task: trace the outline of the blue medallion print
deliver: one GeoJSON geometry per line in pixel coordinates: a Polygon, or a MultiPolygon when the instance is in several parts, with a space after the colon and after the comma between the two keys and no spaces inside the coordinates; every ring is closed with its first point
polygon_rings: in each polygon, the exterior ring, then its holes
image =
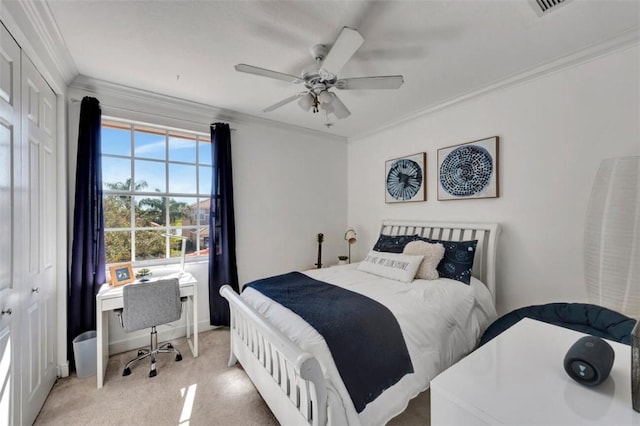
{"type": "Polygon", "coordinates": [[[470,145],[457,148],[448,154],[445,158],[440,167],[440,184],[445,191],[451,195],[456,196],[472,196],[482,192],[489,184],[493,175],[493,159],[487,150],[482,147],[474,145],[470,145]]]}
{"type": "Polygon", "coordinates": [[[395,199],[405,201],[412,199],[418,192],[422,185],[422,169],[418,163],[409,159],[400,159],[392,164],[388,173],[386,183],[387,192],[395,199]]]}

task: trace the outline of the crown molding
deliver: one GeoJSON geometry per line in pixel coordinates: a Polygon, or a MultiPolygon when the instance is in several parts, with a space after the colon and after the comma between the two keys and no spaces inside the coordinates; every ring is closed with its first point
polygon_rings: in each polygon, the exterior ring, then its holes
{"type": "Polygon", "coordinates": [[[64,93],[69,82],[77,75],[77,68],[67,48],[46,2],[30,0],[3,2],[0,17],[7,28],[22,49],[45,77],[56,93],[64,93]]]}
{"type": "Polygon", "coordinates": [[[19,3],[22,7],[29,20],[51,58],[61,76],[67,84],[78,74],[78,69],[70,53],[49,7],[47,2],[28,0],[21,0],[19,3]]]}
{"type": "Polygon", "coordinates": [[[69,95],[72,101],[79,101],[83,95],[93,95],[100,99],[101,104],[106,108],[189,122],[208,128],[209,123],[216,121],[224,121],[232,124],[249,124],[263,126],[310,135],[319,138],[346,142],[347,138],[296,125],[287,124],[209,105],[170,96],[147,91],[85,76],[79,75],[69,85],[69,95]]]}
{"type": "Polygon", "coordinates": [[[556,59],[552,61],[531,69],[494,82],[477,89],[472,90],[449,99],[432,104],[382,126],[348,138],[349,142],[363,139],[380,132],[459,104],[467,102],[492,92],[518,86],[529,82],[597,59],[640,44],[640,31],[639,27],[634,27],[602,43],[590,46],[578,51],[556,59]]]}

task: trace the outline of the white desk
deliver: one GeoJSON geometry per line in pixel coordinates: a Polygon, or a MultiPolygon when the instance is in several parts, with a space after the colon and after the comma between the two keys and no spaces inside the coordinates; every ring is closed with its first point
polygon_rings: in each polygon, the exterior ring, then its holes
{"type": "Polygon", "coordinates": [[[576,382],[567,375],[563,367],[564,356],[570,347],[585,334],[525,318],[441,374],[431,381],[431,425],[498,425],[640,425],[640,413],[633,411],[631,402],[630,367],[631,347],[619,343],[608,341],[615,352],[615,361],[609,377],[597,387],[586,387],[576,382]]]}
{"type": "MultiPolygon", "coordinates": [[[[123,286],[114,287],[104,284],[96,296],[97,360],[97,388],[101,388],[103,385],[109,354],[109,311],[123,307],[123,286]]],[[[190,273],[185,273],[181,275],[175,274],[154,278],[157,279],[165,279],[178,277],[180,285],[180,296],[187,297],[186,310],[186,337],[192,353],[194,357],[198,357],[198,331],[197,308],[197,282],[190,273]],[[191,335],[191,326],[193,329],[193,335],[191,335]],[[191,315],[192,321],[188,320],[191,315]]]]}

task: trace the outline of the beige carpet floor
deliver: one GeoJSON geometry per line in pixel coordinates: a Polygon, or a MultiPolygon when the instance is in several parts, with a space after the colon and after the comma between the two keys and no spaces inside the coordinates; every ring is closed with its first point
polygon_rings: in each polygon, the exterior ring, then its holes
{"type": "MultiPolygon", "coordinates": [[[[172,355],[160,355],[157,366],[159,374],[153,378],[148,377],[148,360],[134,364],[131,375],[126,377],[120,376],[125,364],[136,355],[136,351],[110,356],[104,387],[98,391],[95,385],[95,376],[81,379],[73,375],[57,380],[34,425],[178,425],[182,426],[217,425],[277,425],[278,423],[240,366],[227,367],[229,344],[229,331],[223,328],[201,333],[199,337],[200,357],[193,358],[184,338],[175,340],[174,344],[182,353],[183,361],[176,363],[172,355]]],[[[427,390],[412,400],[406,411],[392,420],[389,425],[429,425],[429,395],[427,390]]]]}

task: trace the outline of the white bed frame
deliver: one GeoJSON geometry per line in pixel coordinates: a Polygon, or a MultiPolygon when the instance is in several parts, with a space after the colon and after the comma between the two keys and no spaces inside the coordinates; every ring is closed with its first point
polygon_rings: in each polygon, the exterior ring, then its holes
{"type": "MultiPolygon", "coordinates": [[[[323,426],[327,424],[328,412],[327,388],[320,364],[314,356],[302,350],[286,336],[270,324],[229,286],[225,285],[220,290],[220,294],[229,301],[231,318],[230,329],[230,350],[229,367],[239,362],[279,422],[284,425],[304,425],[323,426]]],[[[484,282],[495,299],[495,270],[497,239],[499,232],[499,224],[452,222],[425,222],[393,220],[384,220],[379,233],[389,235],[420,235],[428,238],[453,241],[478,240],[472,275],[484,282]]]]}

